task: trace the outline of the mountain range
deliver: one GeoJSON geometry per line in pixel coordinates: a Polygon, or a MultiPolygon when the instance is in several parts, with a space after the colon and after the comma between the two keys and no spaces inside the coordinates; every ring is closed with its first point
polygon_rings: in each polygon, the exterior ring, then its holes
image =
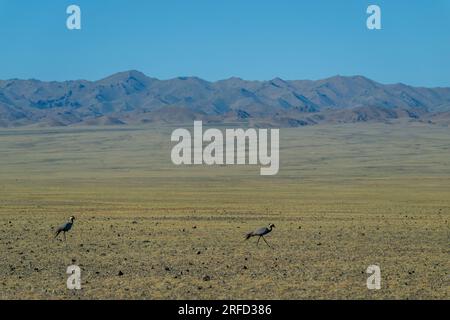
{"type": "Polygon", "coordinates": [[[336,76],[321,80],[285,80],[278,78],[268,81],[248,81],[238,78],[209,82],[196,77],[183,77],[167,80],[160,80],[149,77],[138,71],[125,71],[94,82],[83,80],[56,82],[47,82],[36,80],[20,80],[16,79],[0,81],[0,127],[40,126],[107,125],[186,123],[197,119],[209,123],[243,123],[253,126],[269,126],[292,127],[325,123],[385,122],[411,121],[450,125],[450,88],[434,88],[414,87],[403,84],[382,84],[361,76],[336,76]]]}

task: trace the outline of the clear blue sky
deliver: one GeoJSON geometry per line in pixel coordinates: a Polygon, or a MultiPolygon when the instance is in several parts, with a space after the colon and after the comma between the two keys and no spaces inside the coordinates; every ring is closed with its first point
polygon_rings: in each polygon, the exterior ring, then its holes
{"type": "Polygon", "coordinates": [[[433,86],[450,86],[450,0],[391,0],[387,1],[343,0],[157,0],[0,0],[0,79],[21,78],[35,78],[44,80],[97,79],[119,71],[137,69],[151,76],[164,79],[180,76],[196,76],[209,80],[216,80],[235,76],[247,79],[265,80],[280,77],[284,79],[316,79],[337,75],[363,75],[384,83],[401,82],[414,85],[433,86]],[[366,9],[369,4],[381,5],[383,31],[369,31],[366,27],[366,9]],[[70,31],[66,29],[66,9],[69,4],[78,4],[82,10],[82,31],[70,31]]]}

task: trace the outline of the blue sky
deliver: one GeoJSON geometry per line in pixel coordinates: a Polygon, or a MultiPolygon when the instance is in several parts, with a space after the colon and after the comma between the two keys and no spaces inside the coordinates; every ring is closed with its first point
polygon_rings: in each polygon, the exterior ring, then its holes
{"type": "Polygon", "coordinates": [[[180,76],[196,76],[209,80],[216,80],[235,76],[251,80],[264,80],[280,77],[284,79],[317,79],[337,75],[363,75],[383,83],[401,82],[413,85],[430,86],[450,86],[450,0],[392,0],[388,1],[342,0],[275,0],[82,0],[0,0],[0,79],[20,78],[50,80],[84,79],[95,80],[119,71],[137,69],[151,76],[164,79],[180,76]],[[82,31],[70,31],[66,29],[66,7],[71,4],[78,4],[82,10],[82,31]],[[369,4],[378,4],[382,10],[382,31],[369,31],[366,27],[366,9],[369,4]]]}

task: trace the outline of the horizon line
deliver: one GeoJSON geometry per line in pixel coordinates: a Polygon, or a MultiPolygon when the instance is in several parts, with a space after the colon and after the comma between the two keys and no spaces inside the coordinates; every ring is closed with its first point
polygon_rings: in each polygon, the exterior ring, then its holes
{"type": "Polygon", "coordinates": [[[84,81],[93,83],[105,80],[119,74],[133,73],[133,72],[141,74],[147,78],[159,81],[168,81],[180,79],[180,80],[191,79],[196,79],[210,83],[215,83],[235,79],[247,82],[269,82],[279,80],[286,82],[301,81],[305,81],[314,82],[332,79],[335,78],[362,78],[375,83],[383,85],[403,85],[418,88],[430,88],[428,89],[450,88],[450,84],[447,86],[435,86],[413,85],[401,81],[397,82],[381,82],[360,74],[348,75],[337,74],[322,78],[312,79],[284,79],[278,76],[271,79],[247,79],[237,76],[233,76],[226,78],[215,80],[208,80],[199,76],[191,75],[178,76],[169,78],[161,78],[150,76],[144,72],[136,69],[129,69],[127,70],[115,72],[95,80],[91,80],[84,78],[61,80],[42,80],[34,77],[28,78],[18,78],[0,79],[0,81],[36,81],[50,83],[55,82],[59,83],[70,82],[84,81]]]}

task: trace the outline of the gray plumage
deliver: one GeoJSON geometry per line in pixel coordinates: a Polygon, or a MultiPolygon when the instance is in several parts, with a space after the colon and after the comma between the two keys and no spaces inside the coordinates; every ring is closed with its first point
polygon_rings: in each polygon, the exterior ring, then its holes
{"type": "Polygon", "coordinates": [[[66,239],[66,232],[70,231],[74,223],[75,217],[73,216],[71,216],[67,222],[59,226],[55,231],[55,239],[62,231],[63,233],[65,241],[66,239]]]}
{"type": "Polygon", "coordinates": [[[261,238],[265,241],[266,244],[270,247],[269,243],[268,243],[264,237],[266,235],[272,231],[272,229],[276,226],[273,224],[271,224],[267,227],[260,228],[254,231],[250,232],[246,234],[246,240],[250,239],[252,237],[258,237],[257,245],[259,245],[259,242],[261,238]]]}

